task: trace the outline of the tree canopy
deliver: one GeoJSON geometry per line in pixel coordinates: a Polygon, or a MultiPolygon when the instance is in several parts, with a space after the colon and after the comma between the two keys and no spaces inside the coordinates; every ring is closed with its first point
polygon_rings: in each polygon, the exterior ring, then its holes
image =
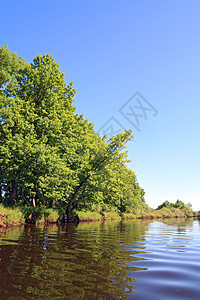
{"type": "Polygon", "coordinates": [[[144,190],[140,188],[134,172],[127,167],[127,160],[126,143],[134,138],[131,130],[127,130],[116,135],[111,138],[101,137],[94,131],[93,125],[81,115],[76,114],[73,98],[76,92],[72,83],[66,84],[64,80],[64,74],[60,71],[59,66],[50,54],[38,55],[30,65],[11,51],[5,46],[0,48],[0,192],[1,202],[13,205],[19,204],[32,206],[59,207],[64,207],[68,219],[74,209],[90,208],[95,205],[114,207],[121,212],[131,211],[137,206],[144,202],[144,190]]]}

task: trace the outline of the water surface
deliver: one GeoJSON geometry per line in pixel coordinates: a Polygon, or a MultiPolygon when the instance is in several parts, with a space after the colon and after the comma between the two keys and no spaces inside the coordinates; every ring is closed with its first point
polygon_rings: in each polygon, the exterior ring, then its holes
{"type": "Polygon", "coordinates": [[[135,221],[82,223],[77,226],[58,227],[55,225],[46,227],[42,226],[1,230],[0,235],[0,299],[138,299],[200,299],[200,237],[199,232],[200,226],[198,221],[188,220],[178,220],[174,219],[163,222],[135,220],[135,221]]]}

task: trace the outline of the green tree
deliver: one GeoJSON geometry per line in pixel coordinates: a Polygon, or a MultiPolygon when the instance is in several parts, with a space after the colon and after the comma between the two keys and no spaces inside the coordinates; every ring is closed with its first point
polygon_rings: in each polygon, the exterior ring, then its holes
{"type": "Polygon", "coordinates": [[[73,210],[78,208],[81,204],[81,202],[90,200],[90,204],[95,195],[100,182],[100,178],[105,176],[108,167],[114,162],[116,163],[124,160],[126,153],[121,151],[125,148],[126,142],[133,138],[132,131],[130,130],[112,137],[111,139],[107,140],[105,138],[101,138],[97,135],[94,134],[92,142],[89,144],[89,148],[85,149],[89,156],[88,156],[77,173],[78,179],[77,184],[74,189],[72,193],[68,196],[66,200],[67,206],[66,213],[68,219],[73,210]]]}
{"type": "Polygon", "coordinates": [[[159,210],[163,208],[164,207],[169,208],[173,207],[173,204],[171,203],[167,200],[166,201],[162,203],[162,204],[157,207],[157,210],[159,210]]]}
{"type": "Polygon", "coordinates": [[[51,207],[56,206],[64,207],[68,220],[75,209],[89,206],[93,203],[107,204],[116,208],[122,212],[132,209],[144,201],[144,191],[140,188],[133,171],[129,170],[126,164],[128,162],[125,144],[134,137],[131,130],[120,133],[110,139],[106,137],[102,138],[94,131],[93,125],[84,119],[82,115],[77,115],[73,103],[73,98],[76,92],[71,82],[67,86],[64,80],[64,74],[60,70],[58,65],[50,54],[42,56],[38,55],[30,65],[20,58],[13,54],[5,47],[0,47],[0,54],[0,142],[0,178],[1,182],[0,189],[1,200],[10,204],[20,203],[26,205],[51,207]]]}
{"type": "Polygon", "coordinates": [[[12,54],[5,46],[0,48],[0,116],[0,141],[1,145],[0,150],[0,178],[1,186],[0,190],[1,194],[1,199],[3,194],[7,196],[8,194],[8,200],[12,205],[15,199],[18,183],[16,179],[20,171],[15,164],[14,153],[17,152],[18,136],[15,136],[17,124],[17,122],[22,124],[24,121],[19,114],[19,109],[22,109],[22,99],[15,99],[16,83],[16,74],[22,72],[23,69],[26,68],[26,63],[22,59],[17,57],[16,53],[12,54]],[[11,96],[11,90],[13,91],[11,96]]]}
{"type": "Polygon", "coordinates": [[[176,208],[183,209],[185,206],[185,204],[181,201],[178,199],[174,205],[172,206],[176,208]]]}
{"type": "MultiPolygon", "coordinates": [[[[29,202],[32,201],[34,206],[40,201],[45,199],[45,192],[43,182],[48,176],[52,178],[55,170],[69,177],[71,173],[70,167],[63,163],[61,146],[64,138],[66,145],[68,138],[67,133],[73,134],[72,130],[73,124],[77,124],[74,112],[75,108],[72,104],[73,98],[75,91],[70,83],[67,87],[64,82],[64,74],[60,72],[58,66],[50,55],[36,57],[33,63],[29,65],[18,59],[18,63],[14,64],[14,68],[8,68],[7,73],[4,70],[4,65],[7,70],[7,64],[3,65],[1,92],[1,105],[0,109],[1,121],[1,148],[0,152],[1,166],[1,182],[5,183],[5,195],[8,195],[8,201],[11,205],[17,201],[17,196],[29,202]]],[[[4,46],[1,50],[1,60],[3,61],[5,57],[10,56],[10,61],[17,59],[16,55],[11,54],[4,46]]]]}

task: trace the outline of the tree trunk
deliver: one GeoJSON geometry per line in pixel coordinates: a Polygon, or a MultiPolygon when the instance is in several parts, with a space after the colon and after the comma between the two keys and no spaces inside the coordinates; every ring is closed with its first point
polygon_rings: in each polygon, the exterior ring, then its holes
{"type": "Polygon", "coordinates": [[[33,198],[33,207],[36,207],[36,195],[34,193],[33,198]]]}
{"type": "Polygon", "coordinates": [[[9,204],[13,205],[15,203],[17,190],[18,183],[14,180],[11,180],[10,183],[9,199],[9,204]]]}
{"type": "Polygon", "coordinates": [[[72,201],[71,203],[71,200],[69,200],[67,205],[65,213],[66,213],[66,222],[69,223],[70,219],[71,205],[72,201]]]}
{"type": "Polygon", "coordinates": [[[0,203],[2,203],[2,184],[0,182],[0,203]]]}

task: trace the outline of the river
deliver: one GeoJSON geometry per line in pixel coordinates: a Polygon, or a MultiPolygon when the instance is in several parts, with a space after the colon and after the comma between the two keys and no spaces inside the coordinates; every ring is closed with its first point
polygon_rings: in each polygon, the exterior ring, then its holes
{"type": "Polygon", "coordinates": [[[129,221],[114,221],[82,223],[76,226],[42,226],[1,229],[0,234],[0,299],[29,299],[135,299],[157,299],[161,300],[178,299],[200,299],[200,221],[189,219],[185,220],[177,219],[169,219],[164,221],[137,220],[129,221]]]}

